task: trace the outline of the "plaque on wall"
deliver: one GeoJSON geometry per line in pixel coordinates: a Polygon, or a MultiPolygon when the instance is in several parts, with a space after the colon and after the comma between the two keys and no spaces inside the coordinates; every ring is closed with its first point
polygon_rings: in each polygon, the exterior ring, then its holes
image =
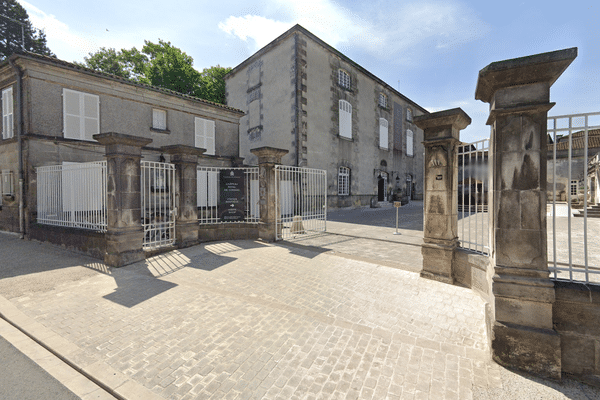
{"type": "Polygon", "coordinates": [[[220,184],[220,199],[218,208],[219,216],[221,222],[243,222],[245,218],[245,208],[246,204],[245,197],[245,175],[244,170],[232,169],[222,169],[219,174],[220,184]]]}

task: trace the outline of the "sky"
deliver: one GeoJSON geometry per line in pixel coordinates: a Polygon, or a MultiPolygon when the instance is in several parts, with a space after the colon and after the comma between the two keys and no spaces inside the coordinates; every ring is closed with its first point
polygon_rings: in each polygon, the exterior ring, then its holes
{"type": "Polygon", "coordinates": [[[492,62],[573,47],[578,47],[578,56],[551,88],[551,101],[557,103],[548,114],[552,116],[600,111],[600,3],[595,0],[561,2],[534,0],[530,1],[384,0],[334,2],[330,0],[282,0],[162,1],[148,0],[140,1],[104,0],[100,2],[56,0],[18,0],[27,11],[34,26],[46,31],[48,47],[62,60],[83,62],[84,57],[102,47],[119,49],[143,46],[145,40],[156,42],[160,39],[168,41],[194,58],[194,68],[199,70],[216,65],[234,67],[297,23],[301,25],[430,112],[460,107],[472,118],[472,124],[461,132],[461,141],[469,142],[489,137],[490,128],[485,124],[489,111],[488,104],[474,99],[478,72],[492,62]]]}

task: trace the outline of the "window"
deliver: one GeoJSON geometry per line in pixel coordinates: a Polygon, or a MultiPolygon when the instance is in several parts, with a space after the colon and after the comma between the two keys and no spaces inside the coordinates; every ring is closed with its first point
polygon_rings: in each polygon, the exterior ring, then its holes
{"type": "Polygon", "coordinates": [[[407,131],[406,144],[406,154],[409,156],[413,156],[413,134],[412,130],[408,129],[407,131]]]}
{"type": "Polygon", "coordinates": [[[577,196],[578,182],[577,180],[572,180],[570,186],[570,192],[571,196],[577,196]]]}
{"type": "Polygon", "coordinates": [[[388,122],[385,118],[380,118],[379,121],[379,133],[380,141],[379,145],[381,148],[388,149],[388,122]]]}
{"type": "Polygon", "coordinates": [[[339,68],[338,73],[338,83],[341,87],[345,88],[350,89],[351,85],[351,80],[349,74],[345,71],[339,68]]]}
{"type": "Polygon", "coordinates": [[[385,94],[381,93],[380,92],[378,102],[379,106],[383,108],[387,108],[387,97],[385,94]]]}
{"type": "Polygon", "coordinates": [[[195,120],[195,147],[207,149],[206,150],[205,154],[210,155],[215,155],[215,123],[214,121],[196,117],[195,120]]]}
{"type": "Polygon", "coordinates": [[[407,109],[406,111],[407,113],[406,119],[411,122],[413,121],[412,109],[408,108],[407,109]]]}
{"type": "Polygon", "coordinates": [[[339,167],[338,178],[338,195],[349,195],[350,172],[350,169],[346,167],[339,167]]]}
{"type": "Polygon", "coordinates": [[[340,137],[352,139],[352,105],[348,102],[344,100],[339,100],[339,133],[340,137]]]}
{"type": "Polygon", "coordinates": [[[1,180],[2,178],[1,187],[2,191],[1,194],[7,196],[13,196],[14,194],[13,187],[14,189],[13,175],[11,171],[7,169],[5,171],[4,168],[1,172],[1,180]]]}
{"type": "Polygon", "coordinates": [[[157,109],[153,109],[153,119],[152,126],[154,129],[161,130],[167,130],[167,111],[165,110],[157,109]]]}
{"type": "Polygon", "coordinates": [[[219,177],[219,172],[217,171],[197,170],[197,207],[216,207],[219,194],[219,189],[218,185],[219,177]]]}
{"type": "Polygon", "coordinates": [[[99,96],[67,89],[63,89],[64,137],[67,138],[94,141],[92,136],[99,133],[99,96]]]}
{"type": "Polygon", "coordinates": [[[14,134],[13,111],[13,91],[11,86],[9,88],[2,90],[2,138],[7,139],[12,138],[14,134]]]}

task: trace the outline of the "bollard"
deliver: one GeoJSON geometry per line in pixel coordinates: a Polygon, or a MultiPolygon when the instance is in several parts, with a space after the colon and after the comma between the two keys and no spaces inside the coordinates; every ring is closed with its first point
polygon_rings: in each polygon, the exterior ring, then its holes
{"type": "Polygon", "coordinates": [[[401,234],[398,231],[398,217],[399,207],[401,207],[401,202],[394,202],[394,206],[396,209],[396,231],[392,234],[397,235],[401,234]]]}

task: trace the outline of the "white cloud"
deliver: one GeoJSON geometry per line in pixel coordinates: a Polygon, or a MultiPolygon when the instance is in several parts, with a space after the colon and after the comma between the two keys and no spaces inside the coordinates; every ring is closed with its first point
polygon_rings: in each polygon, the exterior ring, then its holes
{"type": "Polygon", "coordinates": [[[242,17],[231,16],[219,24],[220,29],[250,43],[252,52],[267,44],[297,22],[335,48],[346,50],[350,47],[356,47],[382,59],[406,60],[412,58],[408,53],[412,52],[413,57],[419,46],[426,45],[443,51],[475,39],[487,32],[488,27],[469,10],[458,3],[433,1],[408,3],[393,2],[373,3],[360,15],[331,0],[268,0],[262,15],[246,15],[242,17]]]}

